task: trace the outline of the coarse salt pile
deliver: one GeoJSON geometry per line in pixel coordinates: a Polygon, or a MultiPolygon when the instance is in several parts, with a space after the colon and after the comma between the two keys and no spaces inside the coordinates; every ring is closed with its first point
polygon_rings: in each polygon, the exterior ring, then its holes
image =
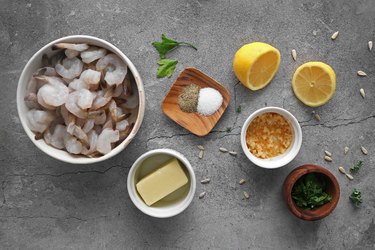
{"type": "Polygon", "coordinates": [[[221,106],[223,102],[223,98],[219,91],[215,89],[207,87],[208,88],[204,88],[200,89],[199,95],[198,99],[197,112],[205,116],[209,116],[215,113],[221,106]]]}

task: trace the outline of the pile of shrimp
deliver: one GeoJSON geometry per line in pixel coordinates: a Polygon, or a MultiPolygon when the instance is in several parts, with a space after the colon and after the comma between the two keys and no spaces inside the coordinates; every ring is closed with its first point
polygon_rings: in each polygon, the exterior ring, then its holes
{"type": "Polygon", "coordinates": [[[43,66],[34,73],[27,86],[26,96],[24,97],[25,103],[29,109],[27,113],[27,119],[29,127],[35,134],[35,139],[43,139],[47,144],[75,155],[79,154],[91,157],[95,157],[107,154],[130,134],[138,113],[138,92],[133,78],[124,61],[106,49],[86,44],[58,43],[53,46],[56,52],[52,57],[43,56],[42,61],[43,66]]]}

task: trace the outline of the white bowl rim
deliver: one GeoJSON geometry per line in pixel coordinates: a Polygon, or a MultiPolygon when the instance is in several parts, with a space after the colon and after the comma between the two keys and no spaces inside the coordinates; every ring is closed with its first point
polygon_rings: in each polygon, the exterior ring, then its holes
{"type": "Polygon", "coordinates": [[[193,168],[187,158],[177,151],[172,149],[164,148],[159,149],[155,149],[147,152],[141,155],[133,164],[129,171],[127,179],[127,187],[129,196],[133,203],[139,210],[148,215],[157,218],[167,218],[175,216],[181,213],[189,206],[193,199],[195,195],[196,187],[196,179],[195,174],[193,168]],[[190,178],[190,189],[187,195],[180,203],[182,203],[182,206],[170,213],[165,213],[162,208],[152,208],[140,201],[136,194],[136,190],[134,180],[134,175],[141,162],[153,155],[157,154],[166,154],[175,157],[182,162],[188,171],[190,178]]]}
{"type": "Polygon", "coordinates": [[[252,113],[246,120],[243,125],[241,131],[241,146],[244,152],[248,159],[256,165],[263,168],[268,169],[274,169],[282,167],[286,165],[292,161],[297,155],[302,145],[302,130],[300,125],[298,121],[290,112],[285,109],[279,107],[275,107],[267,107],[261,108],[252,113]],[[259,115],[268,112],[274,112],[280,114],[290,122],[292,127],[294,131],[294,137],[293,148],[284,156],[278,160],[262,159],[259,158],[250,153],[246,143],[246,132],[249,125],[253,119],[259,115]]]}
{"type": "MultiPolygon", "coordinates": [[[[17,103],[17,112],[24,130],[30,139],[41,151],[54,158],[61,161],[73,164],[88,164],[100,162],[110,158],[121,152],[133,139],[141,126],[144,117],[145,107],[145,96],[143,82],[138,71],[134,65],[126,55],[114,45],[100,38],[86,35],[69,35],[50,42],[37,51],[28,61],[24,67],[20,76],[17,87],[17,95],[16,99],[17,103]],[[111,48],[112,52],[115,53],[123,59],[127,64],[134,77],[138,89],[139,99],[139,103],[137,119],[131,132],[128,137],[107,154],[96,158],[92,158],[80,156],[68,158],[62,155],[57,155],[52,153],[44,148],[40,147],[34,138],[35,134],[30,130],[27,124],[26,117],[22,114],[20,101],[24,99],[21,96],[21,81],[25,76],[26,70],[34,61],[36,57],[54,44],[61,42],[74,40],[75,39],[85,39],[97,42],[105,45],[111,48]]],[[[48,145],[46,146],[53,147],[48,145]]]]}

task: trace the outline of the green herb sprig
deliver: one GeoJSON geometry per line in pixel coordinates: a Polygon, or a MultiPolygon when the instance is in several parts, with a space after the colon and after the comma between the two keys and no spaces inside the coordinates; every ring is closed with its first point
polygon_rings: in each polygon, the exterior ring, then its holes
{"type": "Polygon", "coordinates": [[[350,168],[350,172],[358,172],[362,167],[364,162],[361,160],[360,160],[355,163],[357,164],[355,164],[351,167],[350,168]]]}
{"type": "Polygon", "coordinates": [[[158,63],[159,66],[157,70],[157,76],[158,78],[162,78],[166,76],[171,77],[175,69],[178,62],[177,60],[171,59],[161,59],[158,63]]]}
{"type": "Polygon", "coordinates": [[[162,78],[167,76],[168,78],[171,77],[175,69],[178,62],[177,60],[171,59],[166,59],[166,54],[179,46],[186,46],[191,47],[196,50],[198,49],[193,45],[189,43],[176,41],[172,39],[168,38],[163,34],[162,34],[161,38],[162,42],[156,41],[152,43],[152,44],[159,53],[160,59],[158,63],[159,66],[157,70],[157,76],[158,78],[162,78]]]}
{"type": "Polygon", "coordinates": [[[349,198],[354,205],[358,207],[362,202],[362,195],[361,191],[360,191],[355,188],[354,188],[350,196],[349,197],[349,198]]]}
{"type": "Polygon", "coordinates": [[[191,43],[183,42],[179,42],[172,39],[168,38],[163,34],[161,36],[161,42],[156,41],[151,44],[156,48],[156,49],[159,53],[160,57],[160,59],[165,59],[167,53],[179,46],[187,46],[191,47],[196,50],[198,49],[193,45],[191,43]]]}
{"type": "Polygon", "coordinates": [[[241,105],[239,105],[236,109],[236,113],[241,113],[241,105]]]}
{"type": "Polygon", "coordinates": [[[315,173],[309,173],[299,179],[292,189],[292,197],[298,207],[307,210],[313,209],[331,201],[332,196],[325,192],[326,184],[323,180],[318,179],[315,173]]]}

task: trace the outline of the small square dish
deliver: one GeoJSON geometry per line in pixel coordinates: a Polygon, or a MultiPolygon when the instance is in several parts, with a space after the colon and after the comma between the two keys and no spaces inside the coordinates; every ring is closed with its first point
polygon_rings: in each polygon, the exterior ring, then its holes
{"type": "Polygon", "coordinates": [[[164,114],[181,126],[197,136],[205,136],[212,130],[226,109],[230,101],[230,95],[227,89],[215,80],[202,72],[195,68],[187,68],[182,71],[174,83],[171,87],[162,104],[162,110],[164,114]],[[219,91],[223,98],[223,102],[220,108],[213,114],[209,116],[205,116],[198,113],[188,113],[181,110],[178,101],[180,95],[183,88],[191,84],[195,84],[202,88],[210,87],[219,91]]]}

